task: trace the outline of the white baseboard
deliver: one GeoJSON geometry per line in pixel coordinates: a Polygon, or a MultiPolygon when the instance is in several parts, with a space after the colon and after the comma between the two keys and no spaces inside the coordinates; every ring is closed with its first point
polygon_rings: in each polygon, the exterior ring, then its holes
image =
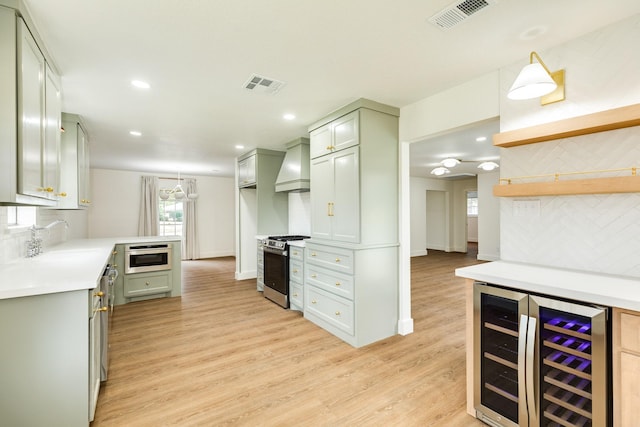
{"type": "Polygon", "coordinates": [[[500,256],[499,255],[491,254],[480,254],[480,252],[477,256],[478,261],[479,260],[486,261],[498,261],[500,260],[500,256]]]}
{"type": "Polygon", "coordinates": [[[235,279],[238,280],[254,279],[257,278],[257,274],[256,270],[252,270],[254,271],[246,271],[241,273],[237,272],[235,274],[235,279]]]}
{"type": "Polygon", "coordinates": [[[400,319],[398,322],[398,334],[403,335],[407,335],[414,332],[414,326],[412,317],[407,319],[400,319]]]}
{"type": "Polygon", "coordinates": [[[206,252],[202,253],[201,251],[199,258],[198,259],[214,258],[223,257],[227,257],[231,256],[235,257],[235,252],[233,251],[209,251],[211,252],[206,252]]]}
{"type": "Polygon", "coordinates": [[[417,251],[412,251],[410,255],[410,257],[423,256],[428,255],[427,250],[419,250],[417,251]]]}

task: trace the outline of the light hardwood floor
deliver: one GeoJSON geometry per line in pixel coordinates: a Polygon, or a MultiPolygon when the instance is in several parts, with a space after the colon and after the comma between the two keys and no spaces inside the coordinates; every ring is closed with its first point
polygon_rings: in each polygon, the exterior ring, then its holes
{"type": "Polygon", "coordinates": [[[183,297],[159,299],[117,306],[112,319],[109,380],[102,387],[93,427],[120,426],[419,426],[480,426],[485,425],[465,413],[465,325],[464,280],[454,276],[454,268],[477,263],[473,246],[468,254],[429,252],[428,256],[412,258],[412,314],[415,332],[406,336],[396,336],[359,349],[355,349],[304,319],[300,313],[285,310],[265,299],[255,289],[255,280],[235,281],[233,257],[183,262],[183,297]]]}

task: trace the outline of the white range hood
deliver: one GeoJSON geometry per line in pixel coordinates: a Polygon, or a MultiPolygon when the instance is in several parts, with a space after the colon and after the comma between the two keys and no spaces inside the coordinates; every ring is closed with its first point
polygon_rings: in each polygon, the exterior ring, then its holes
{"type": "Polygon", "coordinates": [[[310,163],[309,138],[297,138],[287,144],[287,151],[276,180],[275,187],[275,192],[288,192],[293,191],[302,192],[310,190],[310,163]]]}

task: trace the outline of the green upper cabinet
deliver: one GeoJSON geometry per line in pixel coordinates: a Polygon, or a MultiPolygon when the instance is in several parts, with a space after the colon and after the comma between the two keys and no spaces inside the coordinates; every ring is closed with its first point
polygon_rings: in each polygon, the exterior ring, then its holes
{"type": "Polygon", "coordinates": [[[357,145],[359,144],[359,111],[354,111],[350,113],[314,130],[310,134],[311,138],[310,147],[310,158],[315,158],[357,145]]]}
{"type": "Polygon", "coordinates": [[[398,244],[398,120],[399,112],[397,108],[362,99],[334,112],[310,127],[311,165],[311,238],[331,241],[367,245],[376,244],[398,244]]]}
{"type": "Polygon", "coordinates": [[[0,130],[0,149],[4,153],[0,162],[0,204],[21,205],[56,206],[59,192],[58,164],[59,158],[61,99],[61,89],[60,80],[48,62],[36,38],[23,19],[24,14],[11,8],[0,6],[0,130]]]}
{"type": "Polygon", "coordinates": [[[91,202],[89,179],[89,158],[88,137],[79,116],[73,114],[63,113],[62,118],[62,126],[65,130],[62,136],[60,162],[61,166],[60,171],[60,188],[62,193],[58,203],[57,209],[80,209],[89,206],[91,202]]]}

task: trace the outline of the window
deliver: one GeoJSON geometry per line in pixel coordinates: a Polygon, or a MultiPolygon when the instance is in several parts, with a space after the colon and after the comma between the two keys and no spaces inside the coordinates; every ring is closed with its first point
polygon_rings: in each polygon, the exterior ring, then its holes
{"type": "Polygon", "coordinates": [[[477,216],[478,214],[478,202],[477,193],[475,192],[469,192],[467,195],[467,216],[477,216]]]}
{"type": "MultiPolygon", "coordinates": [[[[165,201],[158,196],[159,203],[159,207],[158,211],[159,215],[159,236],[183,236],[183,219],[184,215],[183,206],[183,201],[179,200],[176,200],[173,194],[169,194],[169,196],[165,201]]],[[[175,183],[170,180],[160,180],[160,188],[166,189],[175,187],[175,183]]]]}
{"type": "Polygon", "coordinates": [[[11,227],[30,226],[36,223],[36,207],[8,206],[8,226],[11,227]]]}

